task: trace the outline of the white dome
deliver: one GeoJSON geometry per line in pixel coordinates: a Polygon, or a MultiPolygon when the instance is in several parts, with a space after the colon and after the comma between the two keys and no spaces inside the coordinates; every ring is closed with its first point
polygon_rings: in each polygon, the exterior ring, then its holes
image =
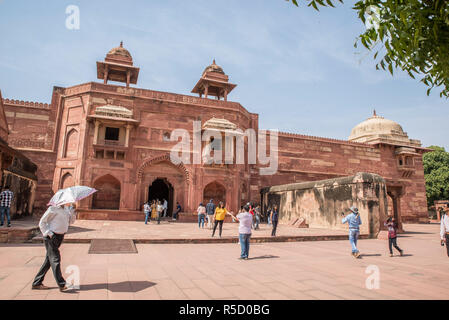
{"type": "Polygon", "coordinates": [[[365,140],[371,137],[381,135],[394,136],[398,136],[407,137],[407,134],[403,130],[401,126],[396,122],[382,117],[374,113],[374,115],[368,119],[359,124],[352,129],[349,139],[350,141],[354,141],[363,142],[360,140],[365,140]]]}

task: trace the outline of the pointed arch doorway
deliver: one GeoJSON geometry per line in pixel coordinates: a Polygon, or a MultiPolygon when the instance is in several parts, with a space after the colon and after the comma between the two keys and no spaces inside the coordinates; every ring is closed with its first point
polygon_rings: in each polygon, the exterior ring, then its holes
{"type": "Polygon", "coordinates": [[[167,206],[167,216],[172,216],[173,209],[174,189],[170,182],[165,178],[158,178],[149,186],[148,193],[148,200],[150,203],[154,200],[160,200],[162,205],[163,199],[167,200],[168,205],[167,206]]]}

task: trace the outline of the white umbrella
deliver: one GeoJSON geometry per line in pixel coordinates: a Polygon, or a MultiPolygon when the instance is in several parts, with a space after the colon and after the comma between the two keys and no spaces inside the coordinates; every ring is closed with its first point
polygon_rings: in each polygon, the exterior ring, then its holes
{"type": "Polygon", "coordinates": [[[60,206],[69,203],[73,203],[89,196],[98,191],[93,188],[85,186],[75,186],[64,189],[62,189],[56,192],[47,205],[50,206],[60,206]]]}

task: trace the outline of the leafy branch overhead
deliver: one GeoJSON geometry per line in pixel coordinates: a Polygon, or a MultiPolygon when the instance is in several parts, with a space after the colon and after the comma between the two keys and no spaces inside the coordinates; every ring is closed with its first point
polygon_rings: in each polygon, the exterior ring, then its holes
{"type": "MultiPolygon", "coordinates": [[[[355,45],[360,42],[367,49],[373,51],[377,69],[387,70],[392,74],[395,69],[403,70],[412,78],[420,77],[422,82],[428,87],[427,94],[429,95],[432,89],[439,86],[441,96],[449,97],[449,1],[445,0],[362,0],[355,3],[353,9],[357,11],[358,17],[367,27],[364,33],[360,35],[355,45]],[[378,44],[383,44],[378,50],[378,44]]],[[[318,11],[320,7],[332,7],[339,2],[343,4],[343,0],[301,0],[318,11]]],[[[294,5],[298,6],[301,1],[291,0],[294,5]]]]}

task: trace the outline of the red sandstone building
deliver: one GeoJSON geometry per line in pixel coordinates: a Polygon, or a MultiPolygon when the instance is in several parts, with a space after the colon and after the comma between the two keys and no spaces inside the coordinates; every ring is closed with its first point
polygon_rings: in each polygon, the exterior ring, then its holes
{"type": "Polygon", "coordinates": [[[192,133],[194,121],[201,121],[203,129],[231,130],[252,128],[258,132],[258,114],[251,113],[238,103],[228,101],[228,96],[236,85],[231,83],[221,67],[214,63],[206,68],[192,91],[197,97],[130,87],[137,82],[140,69],[134,66],[131,55],[122,45],[109,51],[104,61],[97,63],[97,75],[104,83],[91,82],[66,88],[54,87],[51,104],[2,99],[9,128],[9,144],[20,151],[38,165],[38,181],[34,206],[36,213],[41,213],[52,194],[58,189],[77,184],[93,186],[100,191],[93,197],[80,203],[82,217],[102,219],[141,219],[142,203],[152,198],[168,198],[170,210],[178,200],[186,212],[193,212],[199,203],[211,198],[226,201],[230,210],[235,210],[243,203],[250,201],[260,202],[262,187],[348,176],[361,171],[379,174],[386,180],[390,211],[403,221],[414,222],[427,220],[426,198],[422,156],[425,151],[418,140],[410,140],[399,124],[375,115],[354,128],[348,141],[279,132],[279,168],[275,175],[259,175],[259,164],[229,165],[185,164],[173,165],[168,155],[176,142],[169,141],[173,129],[185,129],[192,133]],[[112,85],[109,81],[123,82],[126,86],[112,85]]]}

